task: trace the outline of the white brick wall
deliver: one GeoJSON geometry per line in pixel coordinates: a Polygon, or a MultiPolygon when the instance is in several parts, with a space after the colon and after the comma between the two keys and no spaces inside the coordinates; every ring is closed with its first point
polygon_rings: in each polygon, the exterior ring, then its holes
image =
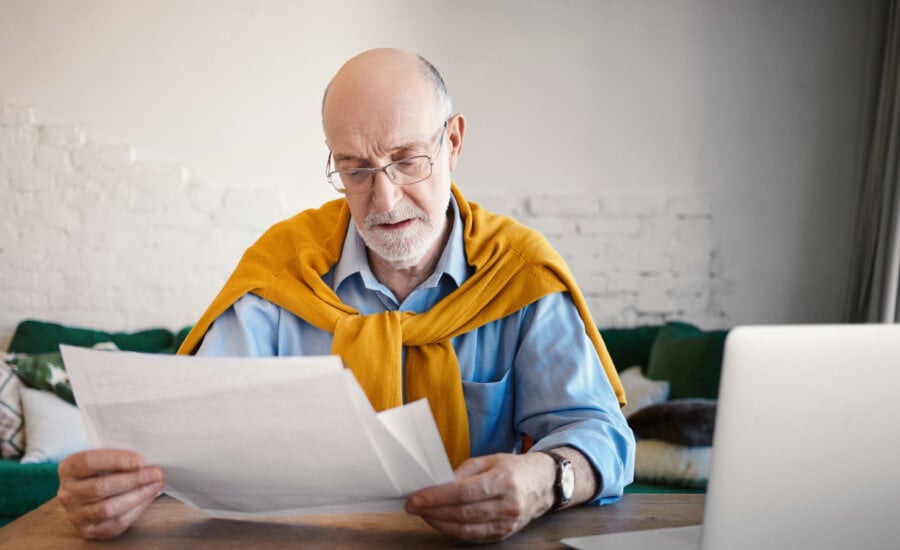
{"type": "MultiPolygon", "coordinates": [[[[0,103],[0,346],[5,347],[18,321],[29,317],[110,330],[133,330],[155,325],[176,329],[195,321],[227,277],[242,252],[273,222],[292,214],[299,207],[289,204],[285,190],[271,187],[228,188],[194,180],[184,166],[142,161],[133,146],[95,143],[77,127],[42,125],[31,108],[0,103]]],[[[712,215],[705,197],[638,197],[620,193],[613,196],[525,196],[481,201],[487,208],[513,216],[545,233],[571,265],[601,326],[645,324],[676,318],[707,326],[726,326],[729,320],[722,304],[729,289],[712,230],[712,215]]]]}
{"type": "Polygon", "coordinates": [[[140,161],[133,146],[95,143],[77,127],[40,125],[31,107],[0,104],[0,344],[4,349],[17,323],[24,318],[36,318],[111,330],[133,330],[157,325],[176,329],[195,321],[224,281],[245,248],[268,226],[292,212],[282,193],[270,189],[234,190],[194,180],[183,166],[140,161]]]}
{"type": "Polygon", "coordinates": [[[713,217],[708,197],[698,196],[647,197],[624,191],[606,190],[593,196],[565,196],[509,197],[481,200],[487,208],[510,215],[545,234],[568,262],[587,297],[598,326],[627,326],[658,323],[674,319],[686,320],[707,328],[730,326],[731,322],[725,309],[726,299],[733,286],[725,275],[713,229],[713,217]]]}

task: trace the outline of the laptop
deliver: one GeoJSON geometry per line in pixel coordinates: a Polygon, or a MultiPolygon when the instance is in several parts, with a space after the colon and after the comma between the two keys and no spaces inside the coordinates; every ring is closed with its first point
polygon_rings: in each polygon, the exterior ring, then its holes
{"type": "Polygon", "coordinates": [[[742,326],[731,330],[726,341],[711,464],[702,526],[695,526],[562,539],[563,544],[576,549],[698,549],[707,550],[782,549],[851,550],[900,548],[900,325],[843,325],[742,326]]]}

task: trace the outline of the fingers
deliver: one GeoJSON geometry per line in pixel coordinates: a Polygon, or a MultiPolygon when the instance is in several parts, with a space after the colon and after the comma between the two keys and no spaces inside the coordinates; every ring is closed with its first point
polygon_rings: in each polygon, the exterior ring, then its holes
{"type": "Polygon", "coordinates": [[[89,539],[106,539],[118,536],[137,520],[150,505],[164,485],[164,481],[144,486],[139,488],[104,500],[73,507],[67,507],[68,516],[71,522],[83,537],[89,539]]]}
{"type": "Polygon", "coordinates": [[[532,461],[510,455],[492,455],[466,461],[456,472],[456,481],[423,489],[411,495],[406,504],[406,512],[420,516],[436,529],[456,539],[468,541],[495,541],[504,539],[521,529],[532,519],[545,511],[546,507],[532,488],[530,470],[532,461]]]}
{"type": "Polygon", "coordinates": [[[144,459],[140,454],[130,450],[110,449],[94,449],[73,454],[69,456],[60,463],[59,474],[61,478],[85,478],[94,476],[101,472],[110,471],[123,471],[136,470],[144,465],[144,459]]]}
{"type": "Polygon", "coordinates": [[[418,514],[435,529],[457,540],[475,542],[489,542],[502,540],[517,532],[533,518],[531,512],[516,501],[505,498],[496,498],[490,500],[472,503],[428,508],[423,510],[418,514]]]}
{"type": "Polygon", "coordinates": [[[159,484],[164,482],[164,475],[161,469],[154,467],[145,467],[138,470],[112,473],[99,473],[95,476],[82,478],[64,478],[60,475],[60,489],[58,495],[62,504],[77,503],[84,504],[102,501],[134,490],[145,486],[159,484]]]}
{"type": "Polygon", "coordinates": [[[484,475],[478,475],[449,483],[425,488],[410,496],[407,502],[407,511],[411,513],[417,513],[424,510],[439,510],[446,507],[458,506],[464,504],[476,503],[501,498],[503,494],[500,484],[496,480],[484,475]]]}
{"type": "Polygon", "coordinates": [[[515,518],[523,515],[523,506],[515,500],[508,498],[499,498],[470,503],[461,503],[450,505],[416,509],[411,506],[407,508],[408,512],[424,516],[436,520],[461,523],[473,523],[490,522],[507,518],[515,518]]]}
{"type": "Polygon", "coordinates": [[[529,522],[516,520],[475,523],[468,523],[450,522],[428,518],[422,518],[432,527],[443,534],[460,541],[469,542],[497,542],[507,538],[521,530],[529,522]]]}
{"type": "Polygon", "coordinates": [[[498,469],[492,470],[492,461],[487,457],[466,460],[455,472],[456,481],[435,486],[427,487],[413,494],[409,500],[409,506],[417,509],[436,508],[464,503],[473,503],[501,497],[509,488],[509,476],[502,470],[498,469]]]}
{"type": "Polygon", "coordinates": [[[59,466],[60,487],[57,495],[60,502],[65,508],[70,521],[85,538],[108,538],[116,536],[129,527],[152,502],[165,485],[164,475],[161,469],[146,465],[142,456],[131,451],[115,450],[90,450],[67,457],[59,466]]]}

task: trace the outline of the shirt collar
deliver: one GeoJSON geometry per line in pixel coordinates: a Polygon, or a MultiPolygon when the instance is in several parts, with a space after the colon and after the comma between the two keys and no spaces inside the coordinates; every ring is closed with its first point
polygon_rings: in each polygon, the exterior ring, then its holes
{"type": "MultiPolygon", "coordinates": [[[[452,226],[450,235],[433,273],[422,285],[426,287],[437,285],[443,275],[447,275],[459,286],[463,284],[469,275],[464,246],[462,223],[456,198],[451,193],[452,226]]],[[[359,234],[354,219],[350,219],[340,258],[333,268],[334,276],[333,287],[336,291],[345,280],[355,274],[359,274],[367,288],[374,289],[382,287],[373,274],[369,265],[364,242],[359,234]]]]}

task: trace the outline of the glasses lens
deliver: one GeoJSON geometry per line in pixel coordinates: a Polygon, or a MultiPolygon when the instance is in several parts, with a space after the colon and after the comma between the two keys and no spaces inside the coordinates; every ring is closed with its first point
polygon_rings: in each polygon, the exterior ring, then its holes
{"type": "Polygon", "coordinates": [[[363,170],[350,169],[330,172],[328,178],[332,186],[339,192],[350,194],[364,192],[369,189],[371,176],[370,172],[363,170]]]}
{"type": "Polygon", "coordinates": [[[391,181],[396,185],[409,185],[420,182],[430,176],[432,166],[430,160],[427,156],[418,156],[401,160],[394,163],[388,169],[391,181]]]}
{"type": "Polygon", "coordinates": [[[345,192],[346,190],[342,181],[338,173],[330,173],[326,176],[329,182],[338,192],[345,192]]]}
{"type": "Polygon", "coordinates": [[[360,169],[349,169],[342,170],[332,178],[339,175],[346,193],[356,193],[366,191],[370,188],[371,175],[369,171],[360,169]]]}

